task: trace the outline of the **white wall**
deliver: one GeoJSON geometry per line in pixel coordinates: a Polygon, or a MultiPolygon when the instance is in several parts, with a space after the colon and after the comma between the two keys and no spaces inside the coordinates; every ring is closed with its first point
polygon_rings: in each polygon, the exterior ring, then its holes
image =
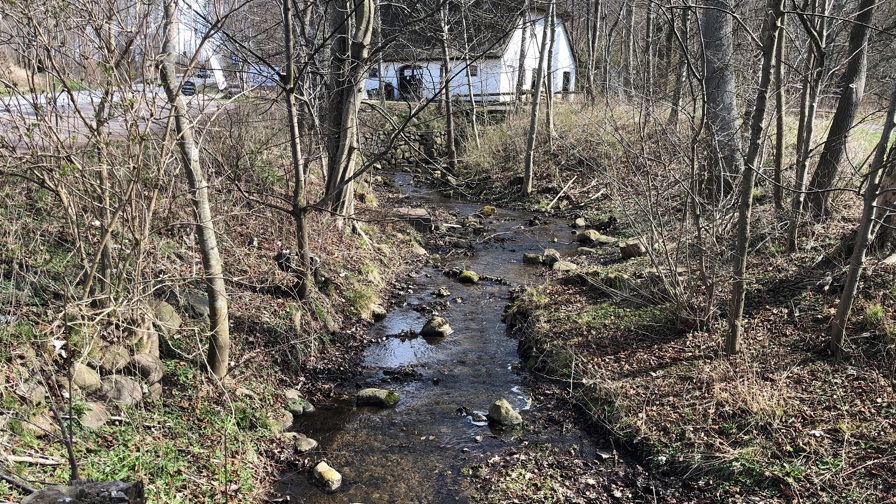
{"type": "MultiPolygon", "coordinates": [[[[478,67],[478,75],[471,77],[474,95],[480,100],[483,92],[487,95],[484,99],[492,101],[508,101],[512,99],[516,86],[523,26],[522,19],[520,25],[511,36],[502,57],[470,62],[478,67]]],[[[551,77],[555,93],[561,92],[564,72],[570,72],[569,91],[575,91],[575,63],[568,34],[561,20],[557,20],[556,27],[553,60],[553,73],[551,77]]],[[[540,11],[533,10],[528,14],[535,22],[524,24],[530,31],[526,38],[525,78],[523,88],[529,91],[538,62],[545,19],[540,11]]],[[[430,99],[439,87],[441,61],[430,61],[417,63],[420,68],[420,75],[425,87],[425,97],[430,99]]],[[[453,61],[449,86],[451,95],[466,98],[470,93],[467,82],[465,61],[453,61]]],[[[395,90],[393,99],[397,99],[399,86],[398,71],[406,63],[394,62],[384,62],[380,79],[393,85],[395,90]]],[[[364,84],[365,90],[378,89],[379,79],[370,77],[369,72],[364,84]]]]}

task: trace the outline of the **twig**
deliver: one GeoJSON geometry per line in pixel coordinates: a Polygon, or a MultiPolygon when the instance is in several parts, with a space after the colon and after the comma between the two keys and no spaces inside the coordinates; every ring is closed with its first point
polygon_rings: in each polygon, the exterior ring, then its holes
{"type": "MultiPolygon", "coordinates": [[[[70,470],[70,481],[76,481],[80,479],[78,469],[78,465],[77,460],[74,454],[73,445],[71,435],[53,400],[51,398],[47,402],[60,428],[61,436],[63,442],[66,448],[70,470]]],[[[58,384],[52,374],[46,373],[40,367],[40,371],[43,376],[46,383],[53,384],[57,396],[61,397],[58,384]]]]}
{"type": "Polygon", "coordinates": [[[28,494],[35,493],[36,489],[23,482],[1,472],[0,473],[0,479],[1,479],[16,488],[28,494]]]}
{"type": "Polygon", "coordinates": [[[567,190],[575,180],[576,180],[577,176],[573,176],[573,177],[561,191],[557,195],[546,208],[544,212],[548,212],[552,207],[567,190]]]}
{"type": "Polygon", "coordinates": [[[31,457],[23,456],[7,455],[6,458],[7,462],[11,464],[16,463],[24,463],[36,465],[53,466],[61,465],[64,463],[62,460],[54,458],[31,457]]]}

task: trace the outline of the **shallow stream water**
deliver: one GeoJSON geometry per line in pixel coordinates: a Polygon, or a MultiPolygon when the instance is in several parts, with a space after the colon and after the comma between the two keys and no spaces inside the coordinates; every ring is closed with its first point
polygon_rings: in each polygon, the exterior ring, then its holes
{"type": "MultiPolygon", "coordinates": [[[[320,503],[427,503],[467,502],[462,471],[473,462],[516,441],[512,434],[494,430],[458,410],[485,412],[492,402],[503,397],[525,416],[531,405],[519,367],[516,340],[508,336],[501,320],[511,286],[542,283],[543,267],[521,263],[523,253],[555,248],[565,255],[575,252],[574,238],[565,222],[546,219],[540,225],[529,226],[533,214],[498,209],[496,216],[482,219],[488,229],[468,239],[473,243],[474,255],[449,257],[440,267],[425,267],[415,273],[384,320],[371,327],[372,337],[383,340],[367,349],[356,382],[397,390],[401,401],[392,409],[356,407],[353,402],[317,405],[319,410],[300,419],[295,429],[318,441],[321,447],[306,456],[314,463],[323,459],[343,475],[342,489],[328,495],[310,482],[306,471],[286,475],[276,489],[293,502],[320,503]],[[451,293],[437,312],[448,320],[455,332],[444,338],[400,337],[395,335],[420,330],[427,318],[420,306],[438,306],[439,298],[433,293],[442,287],[451,293]],[[442,273],[445,268],[471,269],[482,275],[504,279],[508,284],[486,280],[477,285],[463,285],[442,273]]],[[[460,220],[477,212],[482,205],[446,200],[413,184],[409,174],[396,174],[395,179],[405,194],[404,206],[437,206],[456,215],[460,220]]]]}

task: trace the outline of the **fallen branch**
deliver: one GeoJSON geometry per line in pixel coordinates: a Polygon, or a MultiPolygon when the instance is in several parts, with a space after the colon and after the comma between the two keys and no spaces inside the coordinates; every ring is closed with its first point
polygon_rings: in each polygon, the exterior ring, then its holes
{"type": "Polygon", "coordinates": [[[0,472],[0,479],[1,479],[9,484],[27,494],[35,493],[36,489],[28,485],[27,483],[20,481],[13,477],[0,472]]]}
{"type": "Polygon", "coordinates": [[[24,456],[6,455],[6,461],[11,464],[18,463],[23,463],[36,465],[53,466],[62,465],[64,461],[54,458],[32,457],[24,456]]]}
{"type": "Polygon", "coordinates": [[[566,185],[557,195],[546,208],[544,212],[549,212],[552,207],[559,199],[569,188],[575,180],[576,180],[577,176],[573,176],[573,177],[566,185]]]}

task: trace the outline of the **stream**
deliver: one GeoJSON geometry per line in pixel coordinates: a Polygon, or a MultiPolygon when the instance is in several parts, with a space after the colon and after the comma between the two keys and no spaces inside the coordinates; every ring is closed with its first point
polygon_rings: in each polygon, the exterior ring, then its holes
{"type": "MultiPolygon", "coordinates": [[[[486,228],[482,233],[465,238],[473,242],[473,255],[449,254],[437,266],[425,266],[413,273],[395,296],[388,315],[370,329],[376,342],[367,349],[355,381],[358,385],[396,389],[401,399],[394,408],[355,407],[354,401],[332,404],[317,404],[317,412],[300,417],[294,429],[321,443],[318,449],[306,455],[314,462],[324,460],[343,475],[342,488],[328,495],[310,482],[307,470],[285,475],[275,489],[292,502],[321,503],[432,503],[469,502],[463,488],[463,468],[518,441],[512,431],[504,432],[474,420],[467,412],[485,413],[491,403],[503,397],[526,418],[526,410],[532,407],[517,353],[517,340],[509,337],[501,317],[512,287],[543,282],[543,266],[522,264],[523,253],[555,248],[565,255],[576,251],[568,223],[546,218],[538,225],[530,225],[535,214],[498,209],[495,216],[481,219],[486,228]],[[431,310],[446,318],[455,332],[444,338],[408,337],[410,331],[420,331],[431,310]],[[462,285],[442,271],[453,268],[470,270],[505,281],[485,281],[475,285],[462,285]],[[444,287],[451,295],[439,297],[435,293],[444,287]]],[[[458,222],[480,210],[482,205],[453,201],[415,185],[410,174],[394,174],[393,178],[405,196],[400,205],[438,207],[457,216],[458,222]]]]}

